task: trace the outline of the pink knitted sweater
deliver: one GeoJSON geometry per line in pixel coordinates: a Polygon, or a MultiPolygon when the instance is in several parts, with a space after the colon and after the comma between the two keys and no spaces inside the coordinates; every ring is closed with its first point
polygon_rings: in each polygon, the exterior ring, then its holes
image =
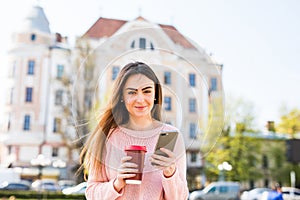
{"type": "Polygon", "coordinates": [[[174,150],[177,156],[176,163],[176,170],[172,177],[167,178],[163,175],[162,170],[157,169],[152,166],[149,160],[150,156],[153,154],[155,146],[159,133],[164,130],[177,130],[176,128],[170,125],[164,124],[162,126],[148,131],[136,131],[121,127],[117,128],[111,135],[106,146],[105,166],[102,170],[102,178],[96,177],[91,170],[89,171],[88,184],[86,191],[86,196],[88,200],[158,200],[186,200],[188,197],[188,190],[186,178],[186,159],[184,142],[181,134],[180,133],[174,150]],[[143,145],[147,147],[147,152],[145,156],[145,164],[143,174],[142,183],[139,185],[132,185],[128,184],[118,193],[113,186],[113,182],[116,177],[118,167],[119,169],[121,157],[125,156],[124,148],[129,145],[143,145]]]}

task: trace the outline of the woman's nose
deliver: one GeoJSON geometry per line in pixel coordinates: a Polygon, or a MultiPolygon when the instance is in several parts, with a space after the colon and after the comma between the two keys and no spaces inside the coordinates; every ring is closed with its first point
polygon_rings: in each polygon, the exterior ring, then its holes
{"type": "Polygon", "coordinates": [[[136,99],[137,97],[136,101],[139,102],[143,102],[144,100],[144,95],[142,94],[137,94],[136,99]]]}

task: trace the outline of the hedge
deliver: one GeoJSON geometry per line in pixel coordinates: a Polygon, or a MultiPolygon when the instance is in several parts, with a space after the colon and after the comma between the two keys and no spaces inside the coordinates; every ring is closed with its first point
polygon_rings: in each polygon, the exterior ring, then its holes
{"type": "Polygon", "coordinates": [[[48,200],[54,199],[52,200],[59,199],[65,199],[82,200],[86,200],[85,196],[82,194],[80,194],[66,195],[60,192],[47,192],[29,191],[16,191],[10,190],[12,191],[6,190],[0,190],[0,198],[8,198],[12,196],[16,197],[14,198],[29,199],[50,199],[48,200]]]}

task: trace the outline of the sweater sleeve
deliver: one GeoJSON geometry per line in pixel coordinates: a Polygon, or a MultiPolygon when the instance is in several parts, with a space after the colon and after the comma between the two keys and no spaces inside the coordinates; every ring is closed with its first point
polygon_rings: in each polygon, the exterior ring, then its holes
{"type": "Polygon", "coordinates": [[[162,177],[162,182],[164,194],[164,199],[167,200],[184,200],[188,199],[188,192],[189,194],[186,178],[186,157],[184,144],[183,139],[182,137],[178,137],[179,139],[178,145],[176,145],[177,150],[177,155],[178,157],[176,163],[176,170],[174,174],[171,177],[167,178],[162,174],[163,178],[162,177]]]}
{"type": "Polygon", "coordinates": [[[87,183],[87,188],[85,193],[87,200],[92,200],[107,199],[112,200],[116,199],[121,196],[122,196],[123,192],[123,189],[119,194],[114,188],[113,183],[114,179],[110,180],[108,180],[108,179],[105,172],[105,168],[106,167],[102,166],[102,171],[101,178],[95,178],[95,174],[91,171],[89,171],[89,177],[87,183]]]}

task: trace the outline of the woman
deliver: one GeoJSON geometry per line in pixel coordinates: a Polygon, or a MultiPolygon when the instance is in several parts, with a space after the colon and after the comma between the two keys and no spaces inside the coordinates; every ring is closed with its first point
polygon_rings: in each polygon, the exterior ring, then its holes
{"type": "Polygon", "coordinates": [[[153,154],[160,131],[178,130],[174,127],[161,122],[162,89],[158,79],[150,67],[143,63],[139,62],[127,64],[121,71],[115,82],[109,106],[105,110],[94,132],[89,137],[81,153],[81,159],[83,166],[88,170],[88,185],[86,191],[86,195],[87,199],[102,200],[125,199],[132,200],[136,199],[151,200],[183,200],[188,198],[188,191],[186,179],[186,159],[184,143],[180,133],[175,146],[174,152],[161,148],[161,150],[169,156],[167,157],[153,154]],[[137,171],[137,167],[135,163],[131,162],[131,157],[127,156],[124,151],[125,147],[131,145],[142,145],[147,147],[147,151],[146,155],[142,181],[141,185],[131,185],[125,183],[125,179],[133,177],[137,171]]]}

